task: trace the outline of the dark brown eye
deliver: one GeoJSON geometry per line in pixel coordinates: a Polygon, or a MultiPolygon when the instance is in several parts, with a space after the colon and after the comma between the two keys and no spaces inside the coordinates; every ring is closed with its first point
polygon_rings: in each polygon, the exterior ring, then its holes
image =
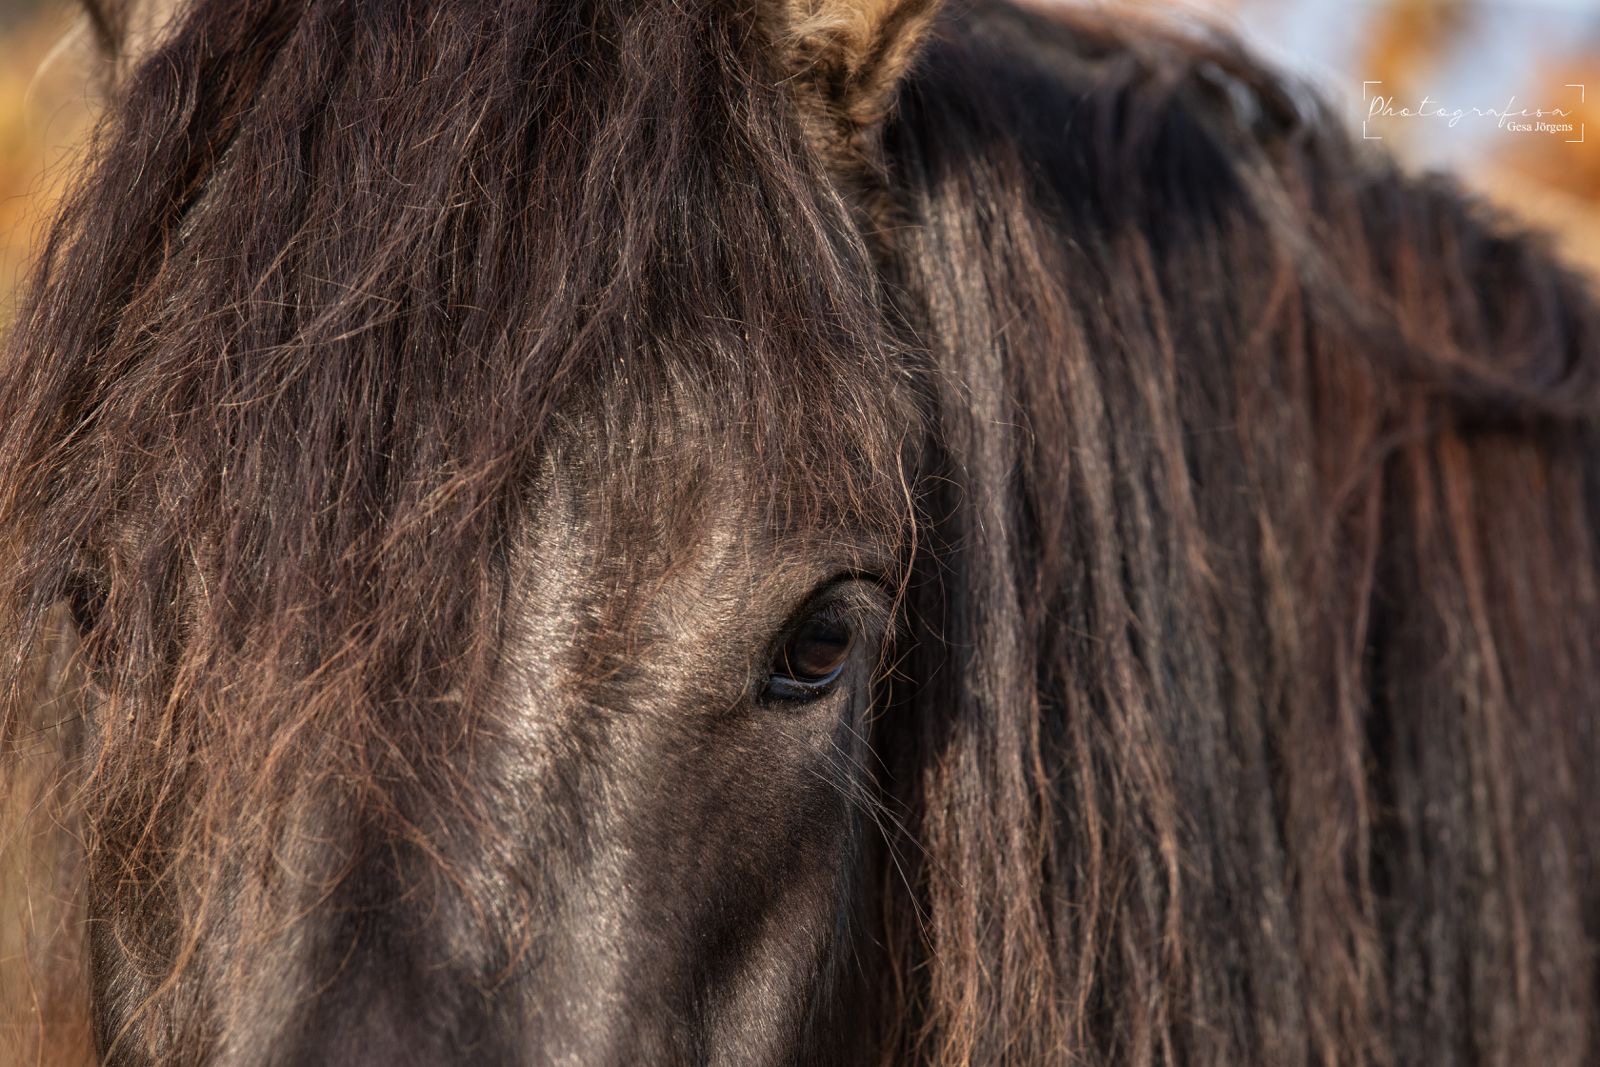
{"type": "Polygon", "coordinates": [[[768,681],[768,693],[775,698],[789,700],[807,700],[823,695],[839,677],[847,662],[854,640],[853,631],[845,622],[815,615],[803,623],[791,634],[782,649],[768,681]]]}

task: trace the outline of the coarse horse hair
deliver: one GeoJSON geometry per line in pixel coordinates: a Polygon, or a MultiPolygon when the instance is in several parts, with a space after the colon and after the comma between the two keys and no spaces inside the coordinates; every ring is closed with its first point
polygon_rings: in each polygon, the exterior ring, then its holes
{"type": "Polygon", "coordinates": [[[1600,315],[1589,280],[1447,177],[1410,175],[1226,37],[1109,12],[875,0],[193,0],[132,56],[130,6],[96,5],[95,34],[122,56],[83,179],[48,235],[0,377],[0,509],[12,675],[4,729],[8,929],[0,937],[0,1043],[55,1063],[380,1061],[1030,1064],[1589,1064],[1597,1054],[1600,646],[1600,315]],[[741,559],[787,545],[771,573],[834,550],[889,591],[868,700],[820,771],[849,816],[783,783],[799,724],[770,753],[744,733],[764,704],[686,722],[681,708],[727,704],[715,646],[651,672],[707,618],[766,637],[790,610],[691,587],[711,540],[741,559]],[[644,754],[608,770],[592,735],[507,694],[581,689],[583,708],[672,721],[669,747],[703,795],[667,784],[644,754]],[[570,944],[554,931],[609,857],[607,826],[630,864],[570,944]],[[634,937],[634,970],[688,975],[681,990],[599,968],[634,937]],[[682,911],[700,883],[713,912],[682,911]]]}

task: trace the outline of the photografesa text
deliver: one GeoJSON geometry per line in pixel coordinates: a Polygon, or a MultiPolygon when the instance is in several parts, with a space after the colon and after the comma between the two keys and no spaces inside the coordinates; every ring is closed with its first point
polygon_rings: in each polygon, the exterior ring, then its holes
{"type": "Polygon", "coordinates": [[[1372,95],[1367,102],[1367,120],[1388,119],[1434,120],[1454,129],[1466,120],[1494,120],[1498,129],[1514,133],[1573,133],[1577,128],[1573,121],[1574,109],[1557,106],[1524,106],[1513,95],[1503,107],[1453,106],[1425,95],[1419,101],[1403,103],[1389,95],[1372,95]]]}

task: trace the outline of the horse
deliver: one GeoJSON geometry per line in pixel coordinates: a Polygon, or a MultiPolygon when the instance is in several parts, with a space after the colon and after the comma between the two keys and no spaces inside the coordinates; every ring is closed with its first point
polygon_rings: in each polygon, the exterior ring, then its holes
{"type": "Polygon", "coordinates": [[[6,611],[4,1046],[17,1064],[994,1065],[1592,1064],[1597,1054],[1600,611],[1600,303],[1547,242],[1441,175],[1409,172],[1226,34],[1118,12],[917,0],[99,0],[88,12],[107,103],[79,182],[46,235],[0,374],[0,522],[6,611]]]}

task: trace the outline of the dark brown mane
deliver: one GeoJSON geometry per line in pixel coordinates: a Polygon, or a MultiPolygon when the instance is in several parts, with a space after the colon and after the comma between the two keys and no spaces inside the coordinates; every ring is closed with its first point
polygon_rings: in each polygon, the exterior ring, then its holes
{"type": "MultiPolygon", "coordinates": [[[[134,885],[147,906],[93,932],[141,963],[143,980],[112,992],[141,1022],[107,1040],[187,1063],[212,1046],[169,1043],[163,1025],[207,998],[247,1000],[265,980],[196,955],[224,909],[308,907],[344,870],[288,870],[315,816],[408,842],[393,863],[448,884],[452,850],[495,804],[458,770],[494,740],[516,523],[567,442],[595,463],[594,492],[624,509],[744,470],[751,522],[769,531],[875,525],[907,551],[905,621],[875,740],[879,802],[905,825],[874,855],[858,967],[873,981],[870,1033],[885,1064],[1587,1063],[1596,1051],[1600,734],[1588,714],[1599,682],[1600,314],[1587,281],[1446,179],[1407,176],[1230,44],[1084,14],[1046,17],[983,3],[940,24],[900,94],[865,201],[815,150],[761,22],[743,3],[502,0],[400,3],[200,3],[120,90],[82,185],[50,235],[0,379],[0,522],[9,578],[4,640],[18,669],[4,731],[20,768],[42,742],[31,664],[71,602],[101,702],[67,762],[87,777],[58,797],[98,884],[134,885]],[[459,717],[458,749],[414,757],[443,707],[459,717]],[[262,888],[295,876],[310,889],[278,900],[262,888]]],[[[38,934],[68,977],[47,991],[71,1001],[77,931],[38,934]]],[[[525,936],[517,899],[472,921],[525,936]]]]}
{"type": "Polygon", "coordinates": [[[1595,430],[1600,401],[1600,318],[1586,281],[1564,271],[1534,239],[1440,178],[1414,179],[1351,143],[1313,97],[1268,75],[1225,40],[1185,37],[1096,15],[1029,16],[989,9],[929,49],[888,145],[908,210],[900,262],[942,374],[937,437],[962,498],[936,496],[947,555],[926,612],[955,659],[917,699],[900,759],[921,845],[930,930],[900,926],[904,983],[921,997],[907,1048],[935,1062],[1096,1063],[1580,1063],[1595,1049],[1595,805],[1587,787],[1600,752],[1588,710],[1596,682],[1595,430]]]}

